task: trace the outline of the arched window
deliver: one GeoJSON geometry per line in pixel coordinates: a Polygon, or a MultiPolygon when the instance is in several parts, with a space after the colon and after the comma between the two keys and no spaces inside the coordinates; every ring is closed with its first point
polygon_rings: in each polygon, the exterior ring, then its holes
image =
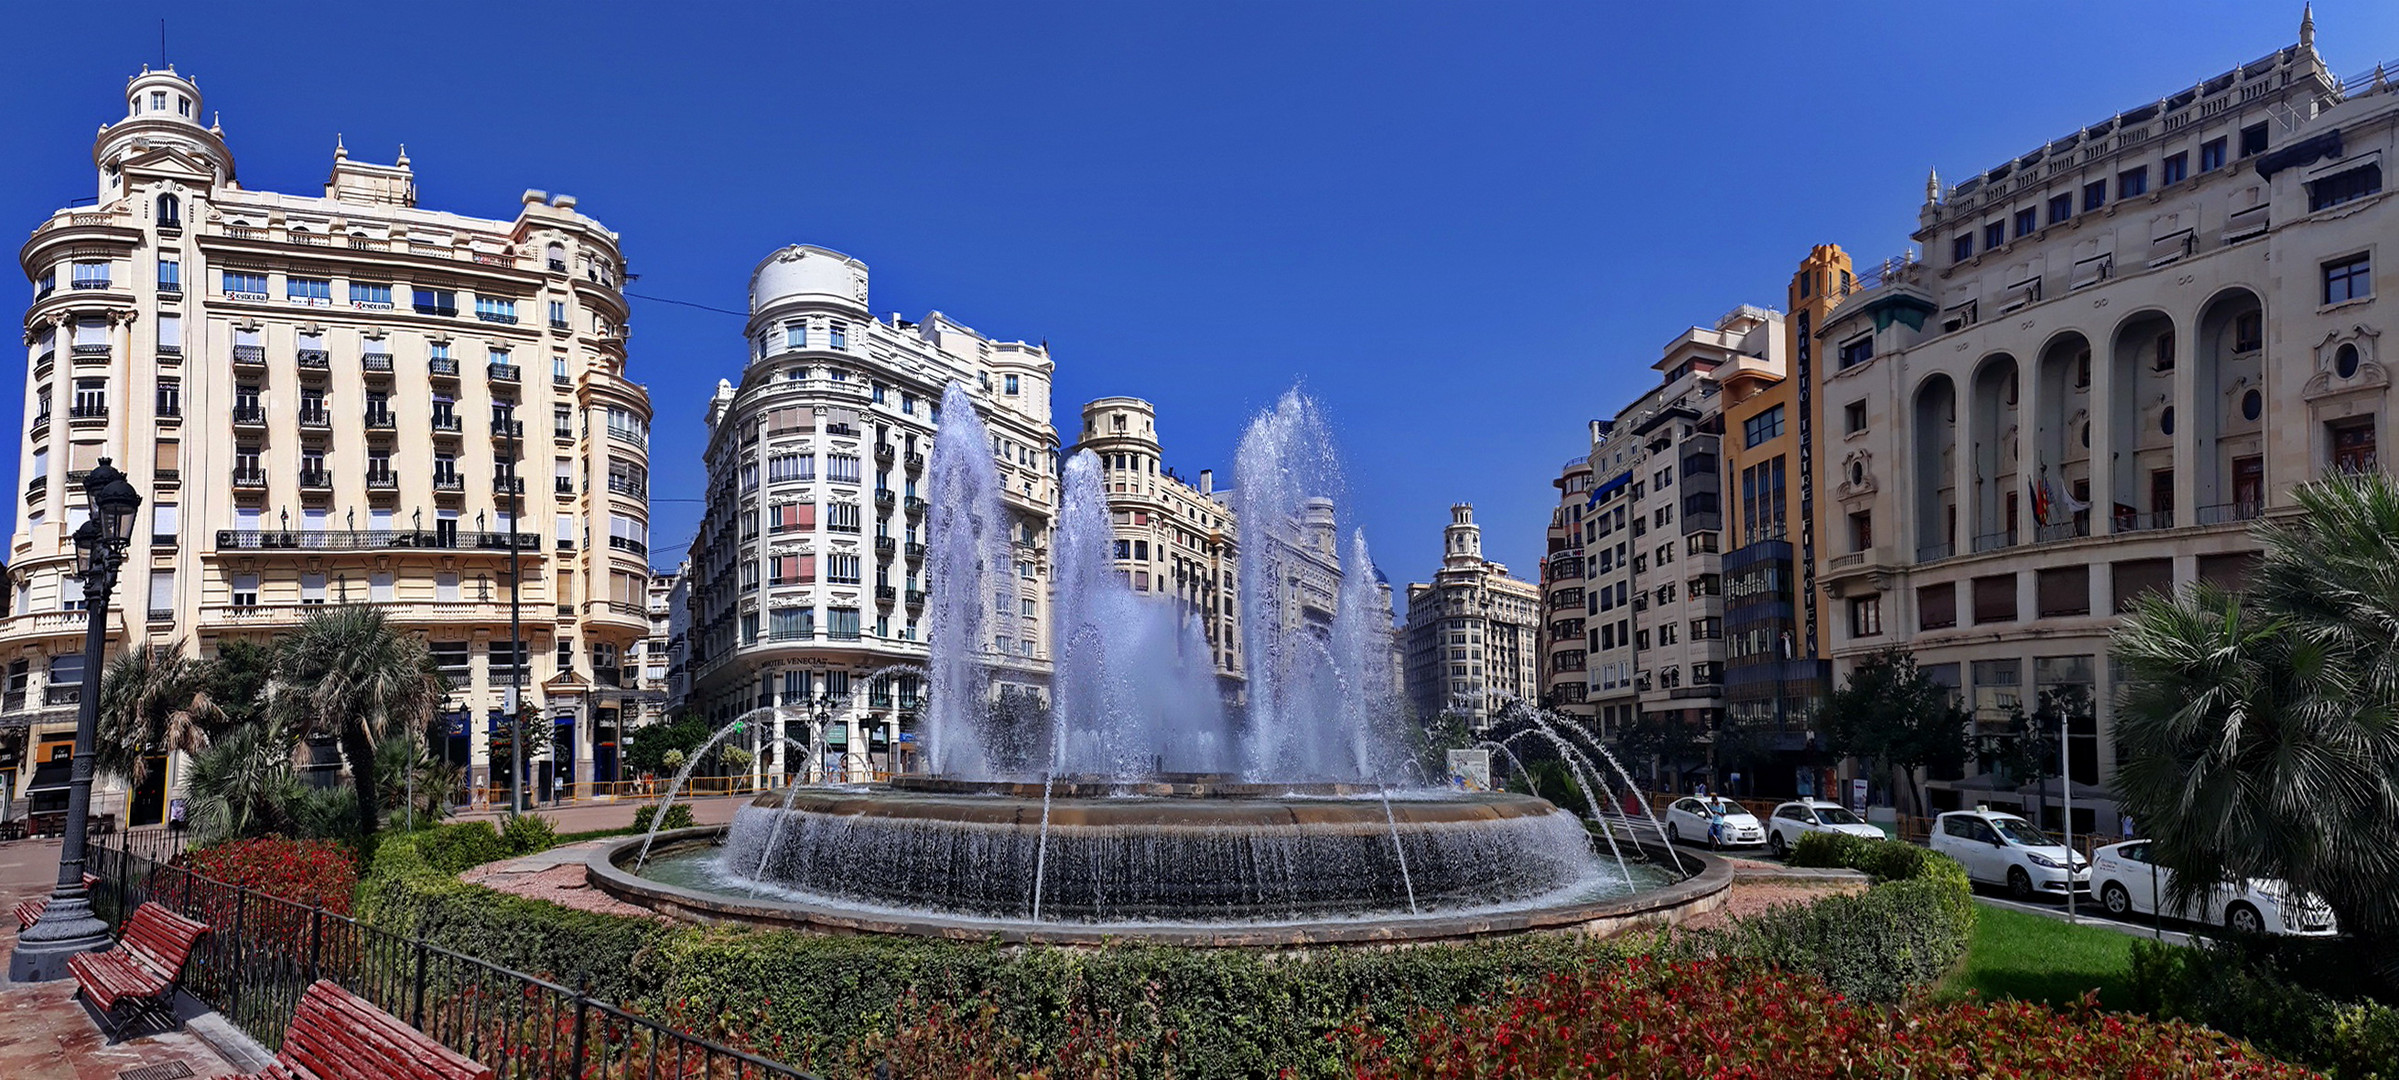
{"type": "Polygon", "coordinates": [[[173,194],[161,194],[157,200],[157,225],[169,227],[180,227],[180,198],[173,194]]]}
{"type": "Polygon", "coordinates": [[[552,272],[565,272],[567,268],[565,248],[562,243],[552,242],[546,247],[546,260],[548,269],[552,272]]]}

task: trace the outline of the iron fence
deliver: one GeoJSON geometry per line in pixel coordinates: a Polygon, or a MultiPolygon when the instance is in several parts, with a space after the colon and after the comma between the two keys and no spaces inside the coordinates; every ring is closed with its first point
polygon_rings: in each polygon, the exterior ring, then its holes
{"type": "Polygon", "coordinates": [[[116,930],[144,902],[155,902],[211,926],[184,969],[183,988],[271,1050],[278,1049],[305,989],[318,979],[331,980],[450,1049],[488,1066],[506,1080],[816,1080],[810,1075],[760,1056],[727,1047],[568,987],[315,907],[273,897],[200,875],[174,859],[185,849],[183,834],[144,829],[90,849],[94,910],[116,930]]]}

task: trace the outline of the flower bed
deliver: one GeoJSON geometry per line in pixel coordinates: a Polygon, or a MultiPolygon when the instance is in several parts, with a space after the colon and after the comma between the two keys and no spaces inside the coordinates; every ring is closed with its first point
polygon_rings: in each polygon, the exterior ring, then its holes
{"type": "Polygon", "coordinates": [[[190,868],[202,876],[304,905],[321,907],[335,914],[349,914],[360,877],[352,850],[336,842],[324,840],[292,840],[271,836],[221,844],[196,851],[190,858],[190,868]]]}

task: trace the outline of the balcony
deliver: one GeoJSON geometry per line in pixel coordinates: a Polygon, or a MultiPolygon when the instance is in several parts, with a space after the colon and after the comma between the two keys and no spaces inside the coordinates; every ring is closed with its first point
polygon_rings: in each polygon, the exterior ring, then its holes
{"type": "Polygon", "coordinates": [[[874,456],[878,462],[889,464],[894,459],[897,450],[893,445],[886,443],[875,445],[874,456]]]}
{"type": "Polygon", "coordinates": [[[1978,553],[2003,549],[2015,545],[2015,534],[2013,530],[1997,532],[1975,536],[1973,550],[1978,553]]]}
{"type": "Polygon", "coordinates": [[[169,402],[158,405],[155,411],[158,418],[163,419],[180,419],[182,415],[179,403],[175,402],[169,402]]]}
{"type": "Polygon", "coordinates": [[[925,555],[926,549],[924,544],[917,542],[909,542],[904,546],[904,551],[907,558],[913,561],[922,559],[925,555]]]}
{"type": "Polygon", "coordinates": [[[489,380],[495,382],[516,383],[520,381],[521,373],[520,369],[516,364],[492,363],[487,365],[489,380]]]}
{"type": "Polygon", "coordinates": [[[887,556],[893,554],[896,550],[896,542],[894,538],[887,536],[879,536],[874,539],[874,549],[878,554],[887,556]]]}
{"type": "Polygon", "coordinates": [[[328,370],[330,365],[329,351],[320,349],[300,349],[295,352],[295,362],[298,368],[305,370],[328,370]]]}
{"type": "Polygon", "coordinates": [[[612,493],[637,498],[646,498],[646,482],[626,477],[612,476],[607,479],[607,490],[612,493]]]}
{"type": "Polygon", "coordinates": [[[37,376],[47,374],[48,370],[54,365],[56,357],[55,349],[41,353],[35,360],[35,372],[37,376]]]}
{"type": "Polygon", "coordinates": [[[264,427],[266,423],[266,411],[262,405],[252,404],[247,405],[237,404],[231,408],[231,420],[236,427],[243,428],[264,427]]]}
{"type": "Polygon", "coordinates": [[[524,433],[524,423],[520,421],[502,421],[494,420],[491,425],[491,432],[494,438],[522,440],[524,433]]]}
{"type": "Polygon", "coordinates": [[[922,608],[925,602],[925,593],[921,590],[911,589],[906,591],[905,602],[909,608],[922,608]]]}
{"type": "Polygon", "coordinates": [[[436,378],[458,379],[460,372],[459,362],[453,357],[432,357],[427,360],[429,375],[436,378]]]}
{"type": "Polygon", "coordinates": [[[267,473],[263,468],[253,467],[249,468],[237,467],[232,470],[231,481],[233,488],[241,490],[263,490],[267,484],[267,473]]]}
{"type": "Polygon", "coordinates": [[[112,286],[112,279],[105,277],[99,278],[79,278],[71,282],[72,289],[81,291],[92,290],[106,290],[112,286]]]}
{"type": "Polygon", "coordinates": [[[388,374],[394,371],[394,363],[392,354],[385,352],[365,352],[361,358],[362,369],[368,373],[388,374]]]}
{"type": "Polygon", "coordinates": [[[37,435],[47,430],[51,421],[51,412],[45,411],[36,415],[30,423],[31,430],[37,435]]]}
{"type": "Polygon", "coordinates": [[[111,354],[111,346],[106,343],[75,343],[70,346],[70,356],[79,359],[105,359],[111,354]]]}
{"type": "Polygon", "coordinates": [[[304,491],[328,491],[333,487],[332,475],[328,469],[304,469],[299,472],[299,488],[304,491]]]}
{"type": "Polygon", "coordinates": [[[237,344],[232,347],[232,360],[235,366],[263,366],[265,362],[263,345],[243,345],[237,344]]]}
{"type": "Polygon", "coordinates": [[[156,291],[163,298],[180,298],[182,291],[179,282],[169,281],[161,281],[156,283],[156,291]]]}
{"type": "Polygon", "coordinates": [[[2120,513],[2116,515],[2114,531],[2119,534],[2136,532],[2161,530],[2173,528],[2175,524],[2175,512],[2171,509],[2142,513],[2120,513]]]}
{"type": "Polygon", "coordinates": [[[916,496],[908,496],[905,500],[905,510],[910,515],[921,515],[927,510],[927,504],[925,500],[916,496]]]}
{"type": "Polygon", "coordinates": [[[879,585],[875,589],[875,597],[879,602],[888,603],[896,599],[897,593],[894,587],[879,585]]]}
{"type": "Polygon", "coordinates": [[[920,453],[912,452],[905,455],[904,466],[906,470],[913,473],[922,471],[926,463],[926,456],[920,453]]]}
{"type": "Polygon", "coordinates": [[[330,412],[321,406],[313,409],[303,407],[298,414],[299,426],[305,430],[329,430],[332,424],[330,412]]]}
{"type": "Polygon", "coordinates": [[[108,407],[103,404],[80,404],[71,406],[69,410],[70,423],[105,420],[109,414],[108,407]]]}
{"type": "Polygon", "coordinates": [[[521,494],[524,489],[523,477],[503,474],[495,474],[492,482],[494,491],[501,493],[521,494]]]}
{"type": "Polygon", "coordinates": [[[26,494],[28,498],[37,498],[45,494],[47,489],[47,476],[34,476],[26,483],[26,494]]]}
{"type": "Polygon", "coordinates": [[[480,321],[487,323],[506,325],[515,325],[518,321],[517,316],[512,313],[496,311],[477,311],[476,318],[480,321]]]}
{"type": "Polygon", "coordinates": [[[569,476],[554,477],[554,494],[568,496],[575,494],[575,487],[573,478],[569,476]]]}
{"type": "Polygon", "coordinates": [[[539,553],[542,549],[538,533],[435,530],[293,530],[254,529],[216,531],[217,550],[298,550],[331,551],[411,549],[508,552],[512,539],[517,551],[539,553]]]}
{"type": "Polygon", "coordinates": [[[464,488],[463,478],[455,473],[436,473],[432,480],[432,489],[438,493],[462,493],[464,488]]]}
{"type": "Polygon", "coordinates": [[[2088,516],[2078,516],[2074,520],[2039,526],[2036,531],[2036,542],[2047,543],[2090,536],[2088,516]]]}
{"type": "Polygon", "coordinates": [[[2198,513],[2198,524],[2206,526],[2253,520],[2262,514],[2263,506],[2261,501],[2249,501],[2201,506],[2198,513]]]}
{"type": "Polygon", "coordinates": [[[432,417],[431,428],[437,434],[462,434],[463,426],[461,418],[454,414],[445,414],[437,413],[432,417]]]}
{"type": "Polygon", "coordinates": [[[1920,563],[1934,562],[1952,557],[1955,553],[1954,545],[1949,543],[1919,545],[1915,560],[1920,563]]]}
{"type": "Polygon", "coordinates": [[[611,549],[625,551],[646,557],[648,553],[647,545],[641,541],[627,537],[611,535],[609,542],[611,549]]]}
{"type": "Polygon", "coordinates": [[[382,430],[396,430],[396,415],[387,409],[385,410],[369,410],[364,415],[364,427],[369,431],[382,430]]]}
{"type": "Polygon", "coordinates": [[[891,489],[883,488],[875,491],[874,500],[879,509],[888,511],[894,504],[897,495],[891,489]]]}
{"type": "Polygon", "coordinates": [[[397,474],[387,469],[369,471],[365,477],[365,486],[370,491],[396,491],[398,487],[397,474]]]}

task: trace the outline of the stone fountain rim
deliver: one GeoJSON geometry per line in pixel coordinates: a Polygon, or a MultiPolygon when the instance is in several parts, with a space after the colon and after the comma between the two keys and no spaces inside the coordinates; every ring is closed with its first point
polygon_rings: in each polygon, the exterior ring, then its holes
{"type": "MultiPolygon", "coordinates": [[[[900,935],[961,941],[1091,947],[1121,943],[1228,948],[1390,945],[1465,940],[1540,931],[1611,933],[1636,926],[1669,925],[1719,904],[1733,877],[1730,863],[1710,855],[1636,841],[1618,841],[1654,860],[1698,867],[1697,874],[1665,885],[1592,901],[1503,912],[1456,915],[1394,916],[1373,920],[1322,920],[1263,925],[1162,924],[1146,926],[1039,925],[1023,921],[929,914],[902,918],[824,904],[727,896],[641,878],[618,864],[636,854],[644,838],[635,835],[597,848],[586,860],[586,882],[619,899],[691,922],[733,922],[832,935],[900,935]]],[[[721,837],[730,826],[712,825],[659,832],[652,857],[721,837]]]]}

